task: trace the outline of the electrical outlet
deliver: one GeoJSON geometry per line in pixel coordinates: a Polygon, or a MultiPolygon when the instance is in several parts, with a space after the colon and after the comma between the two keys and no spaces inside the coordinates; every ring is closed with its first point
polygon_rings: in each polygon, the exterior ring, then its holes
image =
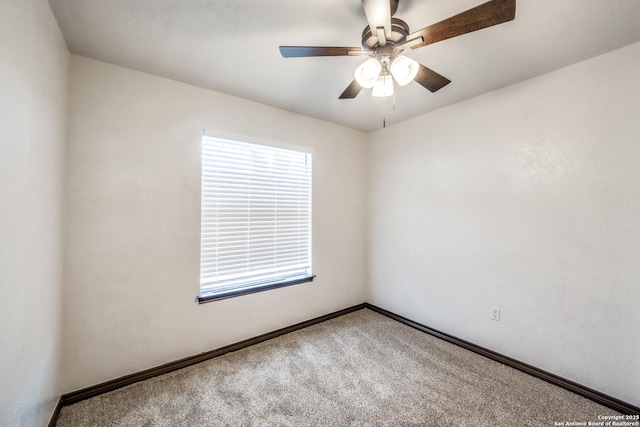
{"type": "Polygon", "coordinates": [[[496,321],[500,321],[500,308],[496,307],[492,307],[491,310],[491,319],[496,321]]]}

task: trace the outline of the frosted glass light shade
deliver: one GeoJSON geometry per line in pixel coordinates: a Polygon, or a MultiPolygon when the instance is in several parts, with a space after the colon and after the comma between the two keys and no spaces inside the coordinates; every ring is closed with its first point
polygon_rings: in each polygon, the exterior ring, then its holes
{"type": "Polygon", "coordinates": [[[373,87],[378,79],[382,70],[382,65],[376,58],[370,58],[356,68],[354,75],[355,75],[355,79],[360,86],[367,89],[373,87]]]}
{"type": "Polygon", "coordinates": [[[393,80],[390,74],[385,74],[387,75],[380,76],[373,87],[372,96],[377,97],[383,97],[392,96],[394,92],[393,87],[393,80]]]}
{"type": "Polygon", "coordinates": [[[404,86],[410,83],[414,79],[417,74],[419,70],[419,63],[412,59],[405,56],[400,55],[394,59],[390,67],[390,71],[396,81],[400,86],[404,86]]]}

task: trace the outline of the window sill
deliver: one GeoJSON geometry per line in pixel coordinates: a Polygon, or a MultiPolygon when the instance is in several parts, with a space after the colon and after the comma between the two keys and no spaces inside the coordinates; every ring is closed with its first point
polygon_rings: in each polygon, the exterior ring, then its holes
{"type": "Polygon", "coordinates": [[[219,292],[209,292],[205,295],[198,296],[196,301],[200,304],[216,301],[259,292],[313,281],[316,276],[314,275],[306,275],[298,278],[264,283],[256,286],[219,292]]]}

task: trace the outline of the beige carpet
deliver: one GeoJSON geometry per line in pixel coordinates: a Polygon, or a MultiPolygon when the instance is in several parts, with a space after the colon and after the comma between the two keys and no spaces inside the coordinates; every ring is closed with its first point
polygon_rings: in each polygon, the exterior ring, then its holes
{"type": "Polygon", "coordinates": [[[564,390],[416,330],[369,310],[364,309],[191,367],[142,382],[63,408],[56,426],[247,426],[276,425],[305,426],[383,425],[468,426],[554,426],[554,422],[581,421],[598,421],[598,415],[612,415],[617,413],[564,390]]]}

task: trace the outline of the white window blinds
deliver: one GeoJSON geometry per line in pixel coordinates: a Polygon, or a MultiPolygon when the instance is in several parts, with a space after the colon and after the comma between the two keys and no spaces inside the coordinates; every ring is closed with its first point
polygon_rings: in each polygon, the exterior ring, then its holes
{"type": "Polygon", "coordinates": [[[266,146],[203,136],[202,142],[201,250],[201,297],[210,294],[222,294],[248,288],[257,288],[276,282],[294,280],[311,275],[311,154],[266,146]]]}

